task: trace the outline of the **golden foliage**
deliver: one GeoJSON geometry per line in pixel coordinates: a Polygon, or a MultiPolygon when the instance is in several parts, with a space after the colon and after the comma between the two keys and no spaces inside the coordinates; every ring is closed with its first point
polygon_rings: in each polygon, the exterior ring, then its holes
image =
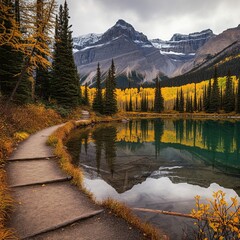
{"type": "Polygon", "coordinates": [[[195,224],[197,228],[196,239],[202,240],[209,239],[223,239],[227,240],[228,239],[235,240],[240,239],[240,230],[239,226],[240,220],[240,207],[236,197],[232,197],[230,203],[227,202],[225,196],[226,195],[223,191],[219,190],[219,191],[213,193],[213,199],[208,200],[208,203],[200,203],[200,196],[195,196],[196,202],[196,209],[193,209],[191,215],[199,220],[193,224],[195,224]]]}
{"type": "MultiPolygon", "coordinates": [[[[144,88],[127,88],[123,90],[119,89],[116,89],[118,108],[121,112],[126,110],[126,106],[130,102],[130,95],[132,99],[133,111],[137,111],[136,107],[140,108],[141,103],[143,96],[147,96],[148,100],[148,107],[150,110],[153,108],[154,102],[155,88],[144,88]]],[[[187,96],[194,98],[195,87],[195,83],[190,83],[192,84],[188,84],[178,87],[164,87],[161,89],[164,100],[165,107],[165,111],[171,110],[173,109],[174,103],[177,93],[182,88],[184,94],[185,100],[187,96]]],[[[205,86],[208,86],[209,80],[207,80],[196,84],[196,93],[198,100],[201,96],[203,99],[203,93],[205,86]]],[[[219,88],[225,91],[226,81],[226,77],[218,77],[219,88]]],[[[88,88],[89,98],[91,105],[92,103],[96,89],[94,88],[88,88]]],[[[237,80],[236,76],[232,76],[234,86],[237,87],[237,80]]],[[[85,90],[84,87],[81,87],[83,94],[85,90]]],[[[101,90],[104,94],[105,89],[101,90]]]]}
{"type": "Polygon", "coordinates": [[[0,10],[1,14],[0,27],[1,31],[0,36],[0,46],[5,45],[9,45],[15,48],[15,49],[19,49],[20,47],[20,41],[19,41],[22,35],[20,31],[18,29],[19,27],[16,21],[15,20],[13,12],[12,14],[12,9],[1,1],[0,4],[0,10]],[[9,29],[7,25],[10,24],[12,27],[9,29]]]}
{"type": "Polygon", "coordinates": [[[38,15],[37,12],[38,7],[36,2],[30,1],[20,1],[21,21],[21,30],[19,25],[20,24],[16,22],[13,9],[12,9],[1,1],[0,4],[0,11],[4,18],[0,22],[1,33],[0,34],[0,46],[5,45],[9,45],[15,50],[23,53],[24,59],[24,63],[23,70],[31,74],[36,67],[40,67],[47,68],[51,66],[49,59],[51,52],[49,47],[50,41],[51,43],[52,30],[54,26],[55,12],[56,4],[56,0],[49,0],[45,1],[41,9],[41,20],[36,19],[38,15]],[[10,23],[10,30],[6,25],[10,23]]]}

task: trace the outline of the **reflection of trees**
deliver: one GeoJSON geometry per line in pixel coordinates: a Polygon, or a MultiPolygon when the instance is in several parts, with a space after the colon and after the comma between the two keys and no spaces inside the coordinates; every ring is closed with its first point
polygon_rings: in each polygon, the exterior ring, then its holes
{"type": "Polygon", "coordinates": [[[79,156],[81,152],[82,146],[83,141],[84,143],[86,153],[87,151],[87,146],[88,138],[90,130],[91,129],[79,129],[81,130],[76,130],[71,133],[71,135],[67,141],[67,146],[68,150],[71,154],[72,158],[72,162],[74,165],[78,165],[79,163],[79,156]]]}
{"type": "Polygon", "coordinates": [[[155,148],[155,153],[156,157],[159,156],[160,152],[160,145],[162,136],[164,132],[164,121],[160,119],[158,119],[154,121],[154,132],[155,148]]]}
{"type": "Polygon", "coordinates": [[[148,121],[147,119],[143,119],[140,121],[140,125],[142,136],[142,141],[147,141],[148,135],[148,121]]]}
{"type": "Polygon", "coordinates": [[[177,120],[173,121],[175,130],[176,132],[176,141],[181,143],[183,139],[184,135],[184,120],[182,119],[177,120]]]}
{"type": "Polygon", "coordinates": [[[235,133],[236,145],[236,149],[237,159],[239,159],[239,155],[240,143],[240,122],[236,122],[235,133]]]}
{"type": "Polygon", "coordinates": [[[94,132],[93,130],[92,137],[95,143],[96,151],[96,163],[98,174],[100,173],[101,157],[103,145],[102,137],[101,139],[103,133],[102,130],[102,128],[97,128],[94,132]]]}
{"type": "Polygon", "coordinates": [[[234,134],[234,123],[225,121],[222,128],[220,128],[224,130],[223,131],[224,137],[223,135],[224,142],[223,140],[224,146],[224,151],[226,159],[227,162],[229,159],[229,155],[231,151],[232,149],[233,151],[234,134]]]}
{"type": "Polygon", "coordinates": [[[114,163],[116,156],[116,143],[117,131],[116,127],[112,126],[106,126],[104,127],[100,127],[93,131],[92,137],[95,143],[96,147],[96,159],[98,172],[99,172],[101,159],[102,150],[104,149],[105,154],[105,158],[109,169],[113,176],[114,170],[114,163]]]}

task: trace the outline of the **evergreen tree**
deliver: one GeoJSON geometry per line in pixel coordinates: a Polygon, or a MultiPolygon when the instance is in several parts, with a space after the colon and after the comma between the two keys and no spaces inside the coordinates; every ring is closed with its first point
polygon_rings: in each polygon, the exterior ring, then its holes
{"type": "Polygon", "coordinates": [[[184,111],[185,104],[183,92],[181,87],[180,93],[179,106],[179,112],[183,113],[184,111]]]}
{"type": "Polygon", "coordinates": [[[236,103],[236,113],[240,113],[240,79],[239,77],[238,82],[237,94],[236,103]]]}
{"type": "Polygon", "coordinates": [[[97,67],[96,84],[96,92],[93,100],[93,104],[92,106],[93,110],[99,112],[99,113],[103,113],[103,101],[101,85],[101,74],[99,62],[97,67]]]}
{"type": "Polygon", "coordinates": [[[175,105],[175,110],[178,111],[179,111],[179,93],[177,89],[177,93],[175,105]]]}
{"type": "Polygon", "coordinates": [[[130,92],[129,108],[128,109],[129,111],[133,111],[132,97],[130,92]]]}
{"type": "Polygon", "coordinates": [[[193,106],[193,110],[195,113],[198,109],[197,98],[196,86],[196,84],[195,82],[194,93],[194,99],[193,106]]]}
{"type": "MultiPolygon", "coordinates": [[[[21,71],[22,66],[23,62],[23,54],[19,50],[15,48],[14,44],[6,42],[6,43],[1,42],[0,47],[0,90],[2,94],[5,99],[9,98],[15,87],[18,79],[18,75],[21,71]]],[[[10,0],[6,0],[1,2],[2,6],[0,13],[0,24],[6,28],[6,33],[15,32],[20,32],[20,18],[19,1],[16,5],[10,0]],[[3,7],[7,7],[7,11],[3,12],[3,7]]],[[[15,96],[14,100],[19,103],[26,103],[31,101],[31,90],[32,85],[29,79],[27,74],[24,74],[23,79],[19,85],[17,90],[15,96]]],[[[15,41],[19,42],[21,41],[20,36],[15,37],[15,41]]]]}
{"type": "Polygon", "coordinates": [[[232,79],[230,69],[228,72],[226,83],[226,87],[223,99],[223,108],[226,113],[228,113],[234,111],[235,107],[235,98],[234,94],[233,87],[232,79]]]}
{"type": "Polygon", "coordinates": [[[223,92],[222,87],[221,85],[220,94],[220,110],[224,109],[223,108],[223,92]]]}
{"type": "Polygon", "coordinates": [[[85,84],[84,91],[84,97],[83,101],[84,105],[89,106],[89,97],[88,88],[87,84],[85,84]]]}
{"type": "Polygon", "coordinates": [[[206,113],[207,105],[207,89],[205,84],[203,91],[203,109],[206,113]]]}
{"type": "Polygon", "coordinates": [[[220,108],[220,93],[218,84],[217,69],[215,66],[214,79],[213,84],[210,96],[210,99],[208,112],[214,113],[212,112],[218,112],[220,108]]]}
{"type": "Polygon", "coordinates": [[[200,95],[198,103],[198,110],[200,113],[203,109],[202,104],[202,97],[200,95]]]}
{"type": "Polygon", "coordinates": [[[112,63],[110,68],[108,72],[108,75],[106,81],[106,85],[104,107],[104,113],[107,115],[111,115],[116,113],[117,111],[117,107],[116,90],[116,84],[115,67],[114,62],[112,59],[112,63]]]}
{"type": "Polygon", "coordinates": [[[66,108],[73,108],[79,105],[81,101],[79,79],[76,67],[74,62],[72,48],[73,48],[72,37],[72,33],[70,29],[69,22],[69,12],[67,3],[65,0],[64,7],[61,4],[59,10],[59,15],[56,20],[55,37],[54,55],[53,62],[53,70],[51,84],[51,97],[60,105],[66,108]]]}
{"type": "Polygon", "coordinates": [[[187,92],[186,103],[186,112],[190,112],[190,101],[188,93],[187,92]]]}
{"type": "Polygon", "coordinates": [[[164,110],[164,100],[161,93],[161,89],[160,84],[158,79],[156,80],[155,91],[154,106],[154,111],[160,113],[164,110]]]}
{"type": "Polygon", "coordinates": [[[147,112],[148,108],[147,103],[147,96],[145,91],[143,91],[141,101],[141,111],[143,112],[147,112]]]}
{"type": "Polygon", "coordinates": [[[211,99],[212,87],[211,78],[209,81],[208,88],[206,90],[205,97],[205,101],[204,99],[205,104],[204,108],[205,112],[209,112],[210,110],[210,103],[211,99]]]}

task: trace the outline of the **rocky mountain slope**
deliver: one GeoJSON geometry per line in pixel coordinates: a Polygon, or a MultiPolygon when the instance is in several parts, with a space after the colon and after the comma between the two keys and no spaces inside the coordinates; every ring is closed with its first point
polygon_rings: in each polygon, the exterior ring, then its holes
{"type": "Polygon", "coordinates": [[[142,33],[135,30],[133,26],[123,20],[118,20],[115,25],[102,34],[90,34],[74,38],[74,56],[77,67],[81,77],[81,84],[87,83],[90,86],[94,86],[94,80],[98,61],[100,64],[103,75],[106,73],[110,66],[112,58],[114,59],[118,80],[122,82],[122,86],[126,85],[129,77],[136,84],[150,82],[158,76],[166,76],[171,77],[181,75],[199,67],[203,64],[207,65],[212,60],[213,61],[224,50],[224,56],[231,56],[231,48],[228,47],[240,39],[240,27],[229,29],[216,36],[210,29],[199,32],[192,33],[188,35],[178,34],[174,34],[172,38],[168,41],[157,39],[150,40],[142,33]]]}
{"type": "Polygon", "coordinates": [[[218,61],[225,61],[226,56],[230,57],[233,56],[237,56],[240,52],[238,52],[239,47],[240,43],[240,24],[238,27],[225,30],[225,31],[218,35],[213,37],[206,42],[202,47],[197,50],[195,57],[191,61],[187,62],[180,67],[181,68],[176,69],[174,74],[175,76],[180,75],[193,70],[196,69],[201,69],[199,68],[210,66],[214,61],[216,65],[218,61]]]}
{"type": "MultiPolygon", "coordinates": [[[[97,42],[89,43],[87,47],[85,44],[78,46],[75,41],[75,48],[81,49],[74,54],[74,56],[76,65],[82,77],[82,84],[88,83],[90,86],[94,84],[93,78],[95,77],[97,63],[100,62],[102,72],[106,72],[110,66],[112,58],[114,59],[117,75],[127,75],[131,77],[132,72],[137,72],[140,82],[150,81],[160,75],[169,75],[179,65],[166,56],[161,54],[159,50],[155,48],[144,34],[137,31],[129,24],[122,20],[119,20],[116,24],[102,35],[97,42]]],[[[85,41],[77,41],[81,43],[85,41]]]]}
{"type": "Polygon", "coordinates": [[[164,41],[160,39],[154,39],[150,40],[153,46],[159,49],[160,49],[161,53],[165,55],[167,55],[171,58],[175,60],[185,61],[194,58],[196,51],[200,48],[210,39],[215,36],[212,31],[212,30],[208,29],[200,32],[190,33],[189,35],[179,34],[174,34],[172,38],[168,41],[164,41]]]}

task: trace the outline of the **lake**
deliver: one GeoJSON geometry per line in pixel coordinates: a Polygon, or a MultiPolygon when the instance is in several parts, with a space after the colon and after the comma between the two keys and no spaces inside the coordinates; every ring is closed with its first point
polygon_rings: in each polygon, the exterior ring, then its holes
{"type": "MultiPolygon", "coordinates": [[[[228,121],[168,119],[155,119],[149,120],[145,119],[119,123],[100,124],[82,129],[74,130],[68,138],[66,145],[73,159],[74,164],[85,170],[85,185],[95,196],[98,201],[110,197],[125,203],[130,207],[139,207],[186,213],[190,213],[195,204],[194,196],[199,195],[204,199],[211,198],[213,191],[222,190],[226,193],[227,197],[240,196],[240,121],[228,121]]],[[[163,230],[173,239],[181,239],[185,232],[190,233],[193,226],[192,220],[179,217],[166,216],[152,213],[135,212],[138,216],[163,230]]]]}

